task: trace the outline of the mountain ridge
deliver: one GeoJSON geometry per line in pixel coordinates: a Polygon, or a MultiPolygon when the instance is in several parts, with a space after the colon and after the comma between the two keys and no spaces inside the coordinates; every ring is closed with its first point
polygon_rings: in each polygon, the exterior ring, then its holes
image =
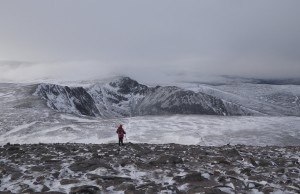
{"type": "Polygon", "coordinates": [[[224,100],[215,97],[205,93],[188,90],[175,86],[161,86],[151,87],[141,84],[134,80],[128,77],[120,77],[104,83],[97,83],[87,88],[79,87],[72,87],[50,84],[39,84],[34,94],[44,99],[49,107],[56,110],[69,113],[108,118],[135,116],[150,115],[179,114],[195,114],[218,115],[255,115],[259,114],[258,112],[224,100]]]}

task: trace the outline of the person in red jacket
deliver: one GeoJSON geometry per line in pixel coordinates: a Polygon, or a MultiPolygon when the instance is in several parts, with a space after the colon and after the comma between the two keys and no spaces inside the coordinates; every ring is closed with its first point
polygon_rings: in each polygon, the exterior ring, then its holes
{"type": "Polygon", "coordinates": [[[126,133],[121,124],[120,125],[117,130],[116,133],[118,134],[119,142],[119,146],[124,145],[123,140],[124,134],[126,134],[126,133]]]}

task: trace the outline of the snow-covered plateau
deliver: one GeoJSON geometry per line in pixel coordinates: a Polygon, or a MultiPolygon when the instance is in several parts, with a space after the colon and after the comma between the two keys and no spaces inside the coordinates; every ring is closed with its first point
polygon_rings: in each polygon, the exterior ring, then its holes
{"type": "Polygon", "coordinates": [[[206,83],[192,82],[178,83],[171,86],[147,86],[125,77],[110,80],[68,84],[58,83],[0,83],[0,193],[67,193],[78,194],[89,193],[93,194],[102,193],[200,193],[213,194],[236,193],[261,193],[265,194],[300,193],[300,147],[300,85],[276,85],[250,82],[206,83]],[[119,124],[123,124],[126,134],[124,147],[118,147],[116,129],[119,124]]]}

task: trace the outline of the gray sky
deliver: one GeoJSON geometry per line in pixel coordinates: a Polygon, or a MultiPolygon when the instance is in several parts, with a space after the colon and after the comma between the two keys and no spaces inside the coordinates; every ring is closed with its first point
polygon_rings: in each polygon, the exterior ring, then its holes
{"type": "Polygon", "coordinates": [[[182,77],[196,76],[212,74],[216,75],[220,74],[261,77],[300,77],[300,0],[194,0],[111,0],[107,1],[95,0],[28,0],[24,1],[10,0],[0,0],[0,79],[16,79],[59,76],[77,78],[100,77],[112,74],[125,74],[144,81],[164,79],[167,75],[182,77]]]}

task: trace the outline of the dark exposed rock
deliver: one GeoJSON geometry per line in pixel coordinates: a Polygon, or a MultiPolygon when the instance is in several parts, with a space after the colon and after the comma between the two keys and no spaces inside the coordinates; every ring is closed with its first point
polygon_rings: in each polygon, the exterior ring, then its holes
{"type": "Polygon", "coordinates": [[[262,189],[262,192],[265,194],[269,194],[273,192],[274,190],[274,188],[270,187],[266,187],[262,189]]]}
{"type": "Polygon", "coordinates": [[[16,152],[20,150],[20,147],[15,145],[11,145],[13,146],[9,146],[7,150],[11,152],[16,152]]]}
{"type": "Polygon", "coordinates": [[[2,167],[0,167],[0,179],[5,173],[6,175],[6,169],[2,167]]]}
{"type": "Polygon", "coordinates": [[[273,165],[270,161],[264,159],[260,159],[258,165],[262,167],[265,167],[273,165]]]}
{"type": "Polygon", "coordinates": [[[87,178],[91,180],[99,180],[108,181],[123,182],[129,182],[134,181],[130,178],[126,177],[108,176],[102,176],[94,174],[87,174],[87,178]]]}
{"type": "Polygon", "coordinates": [[[193,182],[197,182],[205,180],[201,175],[201,173],[195,172],[196,173],[191,173],[184,176],[182,179],[183,182],[187,182],[189,183],[193,182]]]}
{"type": "Polygon", "coordinates": [[[100,190],[99,187],[94,186],[84,185],[85,186],[73,187],[72,187],[69,194],[100,194],[100,190]]]}
{"type": "Polygon", "coordinates": [[[47,191],[49,192],[45,191],[47,192],[41,191],[43,192],[36,192],[33,194],[66,194],[66,193],[54,191],[47,191]]]}
{"type": "Polygon", "coordinates": [[[146,191],[136,190],[127,190],[123,192],[125,193],[123,194],[144,194],[145,192],[146,191]]]}
{"type": "Polygon", "coordinates": [[[128,190],[129,191],[134,191],[135,189],[135,185],[132,183],[124,182],[122,183],[116,187],[116,190],[124,191],[128,190]]]}
{"type": "Polygon", "coordinates": [[[40,172],[45,171],[45,166],[33,166],[31,169],[31,171],[35,171],[40,172]]]}
{"type": "Polygon", "coordinates": [[[45,185],[43,185],[43,187],[41,191],[41,192],[45,192],[50,191],[50,188],[45,185]]]}
{"type": "Polygon", "coordinates": [[[279,168],[274,171],[278,174],[284,174],[285,172],[285,168],[279,168]]]}
{"type": "Polygon", "coordinates": [[[20,178],[22,175],[23,177],[23,173],[22,173],[18,171],[11,173],[11,180],[16,180],[20,178]]]}
{"type": "Polygon", "coordinates": [[[270,178],[259,174],[257,175],[253,175],[248,177],[249,180],[253,180],[259,182],[264,181],[268,181],[272,179],[270,178]]]}
{"type": "Polygon", "coordinates": [[[238,174],[233,170],[228,170],[224,173],[227,175],[233,176],[238,174]]]}
{"type": "Polygon", "coordinates": [[[34,189],[30,188],[29,188],[22,190],[21,193],[24,194],[30,194],[35,192],[34,189]]]}
{"type": "Polygon", "coordinates": [[[287,161],[283,158],[276,158],[274,161],[276,164],[281,166],[285,164],[286,162],[287,161]]]}
{"type": "Polygon", "coordinates": [[[251,157],[249,159],[250,163],[254,166],[258,166],[257,162],[251,157]]]}
{"type": "Polygon", "coordinates": [[[90,171],[94,170],[100,167],[103,167],[109,169],[113,169],[108,164],[103,161],[96,159],[90,159],[92,160],[79,161],[74,163],[70,165],[69,169],[75,172],[79,172],[79,171],[83,172],[90,171]]]}
{"type": "Polygon", "coordinates": [[[250,168],[244,168],[246,169],[242,169],[241,172],[242,173],[248,175],[246,176],[251,176],[251,173],[252,169],[250,168]]]}
{"type": "Polygon", "coordinates": [[[203,193],[208,194],[227,194],[227,193],[220,190],[221,189],[213,188],[208,188],[210,189],[205,189],[205,192],[203,193]]]}
{"type": "Polygon", "coordinates": [[[233,149],[226,150],[223,152],[224,156],[229,158],[233,160],[241,160],[242,158],[240,154],[237,149],[233,148],[233,149]]]}
{"type": "Polygon", "coordinates": [[[232,163],[224,158],[218,158],[217,161],[218,164],[222,164],[229,165],[232,163]]]}
{"type": "Polygon", "coordinates": [[[154,165],[172,164],[174,165],[176,164],[183,163],[183,160],[182,159],[172,155],[165,155],[161,156],[157,159],[153,161],[150,161],[149,164],[154,165]]]}
{"type": "Polygon", "coordinates": [[[74,179],[62,179],[60,182],[61,185],[65,185],[78,183],[81,181],[74,179]]]}
{"type": "Polygon", "coordinates": [[[57,179],[58,178],[60,173],[59,172],[55,172],[51,174],[53,175],[52,176],[57,179]]]}
{"type": "Polygon", "coordinates": [[[60,163],[62,161],[59,160],[52,159],[48,160],[45,160],[45,163],[60,163]]]}
{"type": "Polygon", "coordinates": [[[44,181],[45,180],[45,176],[40,176],[36,178],[36,181],[39,183],[44,181]]]}

